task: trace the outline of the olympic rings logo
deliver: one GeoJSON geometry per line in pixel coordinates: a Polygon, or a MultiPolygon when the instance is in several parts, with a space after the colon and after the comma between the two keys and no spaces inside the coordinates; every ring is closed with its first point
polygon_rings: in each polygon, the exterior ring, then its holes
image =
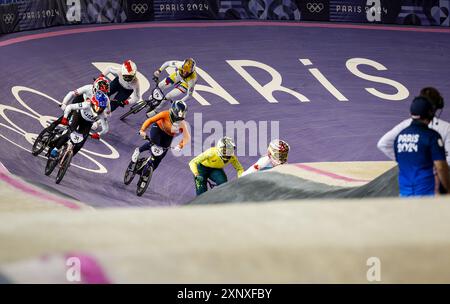
{"type": "Polygon", "coordinates": [[[12,24],[15,18],[14,14],[10,14],[11,13],[7,14],[3,14],[3,20],[5,24],[12,24]]]}
{"type": "Polygon", "coordinates": [[[143,14],[148,10],[148,6],[145,2],[144,4],[139,3],[137,4],[132,4],[131,9],[137,14],[143,14]]]}
{"type": "Polygon", "coordinates": [[[323,3],[307,3],[307,9],[312,13],[320,13],[324,8],[324,7],[323,3]]]}
{"type": "MultiPolygon", "coordinates": [[[[56,117],[49,116],[41,114],[29,106],[27,102],[20,97],[21,92],[31,93],[35,94],[34,98],[41,98],[41,100],[46,100],[52,103],[60,104],[60,102],[44,93],[38,91],[31,88],[20,86],[14,86],[11,90],[13,95],[21,107],[17,107],[0,103],[0,133],[1,145],[4,140],[20,149],[30,152],[31,145],[33,144],[37,134],[27,130],[33,126],[32,124],[37,122],[42,127],[47,127],[49,121],[56,119],[56,117]],[[19,115],[26,119],[19,120],[17,117],[19,115]],[[11,116],[8,114],[14,114],[11,116]]],[[[84,161],[77,162],[82,158],[77,157],[74,163],[70,165],[85,171],[100,174],[106,174],[109,170],[102,164],[101,160],[108,159],[118,159],[120,156],[118,151],[104,140],[100,140],[100,143],[104,145],[99,150],[93,151],[83,148],[78,154],[84,158],[84,161]]],[[[42,154],[38,156],[45,158],[42,154]]]]}

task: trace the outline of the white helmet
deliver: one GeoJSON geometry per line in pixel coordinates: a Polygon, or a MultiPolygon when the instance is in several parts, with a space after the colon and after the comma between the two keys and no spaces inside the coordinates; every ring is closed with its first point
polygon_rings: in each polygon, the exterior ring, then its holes
{"type": "Polygon", "coordinates": [[[219,140],[217,144],[217,148],[219,156],[222,158],[229,158],[233,156],[234,155],[235,147],[236,147],[233,141],[230,137],[225,136],[220,139],[219,140]]]}
{"type": "Polygon", "coordinates": [[[137,68],[136,64],[132,61],[130,60],[126,60],[122,65],[121,70],[122,76],[124,81],[129,82],[133,80],[134,80],[135,77],[137,72],[137,68]]]}
{"type": "Polygon", "coordinates": [[[270,142],[268,149],[268,155],[274,165],[280,165],[286,163],[288,158],[288,155],[290,148],[287,142],[279,139],[275,139],[270,142]]]}

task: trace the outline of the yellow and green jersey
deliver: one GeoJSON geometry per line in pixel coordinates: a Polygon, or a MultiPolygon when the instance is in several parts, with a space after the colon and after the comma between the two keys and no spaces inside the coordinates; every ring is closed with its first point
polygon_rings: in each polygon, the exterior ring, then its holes
{"type": "Polygon", "coordinates": [[[197,156],[189,162],[189,166],[191,170],[194,175],[198,175],[198,170],[197,166],[200,164],[206,167],[213,168],[222,169],[231,163],[237,172],[237,176],[240,177],[244,170],[237,157],[234,154],[226,163],[219,155],[216,147],[212,147],[197,156]]]}

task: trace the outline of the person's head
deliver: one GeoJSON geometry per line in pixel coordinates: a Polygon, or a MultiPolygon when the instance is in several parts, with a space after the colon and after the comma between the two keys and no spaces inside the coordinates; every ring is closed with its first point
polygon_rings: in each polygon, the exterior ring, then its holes
{"type": "Polygon", "coordinates": [[[130,60],[126,60],[122,65],[121,70],[122,77],[124,81],[129,82],[133,81],[135,79],[137,71],[137,67],[135,63],[134,62],[130,60]]]}
{"type": "Polygon", "coordinates": [[[425,97],[421,96],[416,96],[413,100],[410,107],[410,112],[412,119],[422,121],[428,124],[433,118],[434,116],[435,111],[433,106],[429,100],[425,97]]]}
{"type": "Polygon", "coordinates": [[[235,149],[236,147],[233,141],[230,137],[225,136],[218,140],[217,145],[216,145],[219,156],[224,160],[227,161],[234,155],[235,149]]]}
{"type": "Polygon", "coordinates": [[[101,76],[96,79],[93,84],[93,91],[94,95],[97,91],[100,91],[106,94],[109,94],[110,88],[110,84],[109,80],[105,77],[101,76]]]}
{"type": "Polygon", "coordinates": [[[188,77],[195,71],[196,63],[193,58],[187,58],[189,59],[185,59],[181,68],[179,72],[181,76],[181,77],[186,78],[188,77]]]}
{"type": "Polygon", "coordinates": [[[185,102],[180,100],[179,101],[175,101],[172,105],[169,111],[169,116],[172,123],[173,123],[184,120],[186,116],[187,112],[187,106],[185,102]]]}
{"type": "Polygon", "coordinates": [[[434,108],[434,113],[438,110],[442,110],[444,106],[444,100],[440,93],[436,88],[432,87],[424,87],[420,92],[420,96],[426,97],[431,103],[434,108]]]}
{"type": "Polygon", "coordinates": [[[290,147],[287,142],[279,139],[275,139],[270,142],[268,149],[268,155],[270,159],[274,165],[280,165],[286,163],[288,159],[288,155],[290,148],[290,147]]]}
{"type": "Polygon", "coordinates": [[[91,99],[91,106],[94,112],[98,114],[100,114],[107,108],[109,101],[109,99],[107,95],[101,91],[97,91],[91,99]]]}

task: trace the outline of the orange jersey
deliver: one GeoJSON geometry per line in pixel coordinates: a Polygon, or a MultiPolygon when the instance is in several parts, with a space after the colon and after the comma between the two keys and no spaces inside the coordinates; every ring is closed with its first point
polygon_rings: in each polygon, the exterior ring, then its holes
{"type": "Polygon", "coordinates": [[[148,127],[154,123],[157,123],[158,127],[167,134],[173,137],[179,133],[183,133],[183,140],[179,144],[181,149],[186,143],[190,141],[190,135],[184,120],[177,123],[173,124],[172,123],[169,116],[169,111],[163,111],[152,117],[146,120],[141,127],[141,131],[146,131],[148,127]]]}

